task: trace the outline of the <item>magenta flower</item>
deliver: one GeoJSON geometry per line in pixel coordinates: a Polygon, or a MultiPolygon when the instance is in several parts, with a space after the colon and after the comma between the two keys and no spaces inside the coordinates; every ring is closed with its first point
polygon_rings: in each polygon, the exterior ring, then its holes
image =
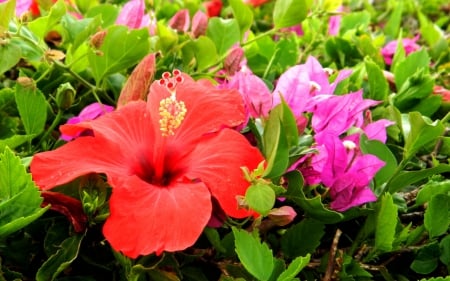
{"type": "Polygon", "coordinates": [[[361,89],[359,91],[340,96],[328,95],[319,95],[314,98],[309,109],[313,113],[312,122],[312,127],[316,133],[324,131],[337,135],[337,136],[347,131],[351,126],[360,127],[364,124],[364,117],[363,112],[370,107],[379,103],[378,101],[367,99],[363,99],[363,94],[361,89]]]}
{"type": "MultiPolygon", "coordinates": [[[[391,65],[392,63],[393,58],[396,51],[397,50],[398,40],[393,40],[387,44],[382,48],[381,53],[383,55],[385,62],[387,65],[391,65]]],[[[419,39],[419,35],[418,35],[411,39],[409,38],[402,39],[402,44],[406,55],[407,55],[420,49],[420,46],[415,42],[419,39]]]]}
{"type": "MultiPolygon", "coordinates": [[[[69,118],[66,124],[76,124],[80,123],[84,121],[88,121],[93,120],[105,114],[114,110],[113,106],[104,105],[96,102],[91,104],[87,106],[81,111],[79,115],[69,118]]],[[[69,141],[85,133],[85,130],[73,130],[75,131],[65,132],[65,134],[61,134],[61,140],[69,141]]]]}
{"type": "Polygon", "coordinates": [[[253,118],[266,117],[272,107],[272,96],[270,91],[262,79],[252,73],[248,68],[244,67],[239,71],[234,74],[229,82],[222,87],[230,89],[236,89],[240,92],[244,99],[247,115],[253,117],[253,118]]]}
{"type": "Polygon", "coordinates": [[[273,107],[281,102],[281,94],[293,112],[296,118],[306,111],[307,106],[313,96],[324,94],[332,95],[338,83],[349,76],[352,72],[349,70],[344,70],[340,72],[333,83],[329,83],[329,75],[327,70],[323,68],[319,62],[314,57],[309,56],[305,64],[297,65],[290,68],[280,76],[273,92],[273,107]]]}
{"type": "MultiPolygon", "coordinates": [[[[26,12],[29,11],[29,10],[33,3],[33,0],[18,0],[16,1],[16,5],[15,12],[17,17],[19,17],[26,12]]],[[[0,0],[0,3],[6,2],[8,0],[0,0]]]]}
{"type": "Polygon", "coordinates": [[[331,208],[338,211],[344,211],[352,207],[375,201],[377,199],[369,185],[376,173],[384,166],[384,162],[373,155],[368,154],[362,155],[355,143],[348,141],[342,141],[333,133],[325,132],[315,136],[317,141],[324,144],[327,150],[328,157],[327,162],[322,170],[321,179],[322,183],[329,188],[330,194],[332,201],[330,205],[331,208]]]}

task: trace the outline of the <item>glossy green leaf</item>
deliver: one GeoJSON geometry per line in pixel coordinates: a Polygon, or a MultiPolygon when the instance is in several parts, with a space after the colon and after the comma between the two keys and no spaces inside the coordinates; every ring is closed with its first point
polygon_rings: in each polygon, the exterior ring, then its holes
{"type": "Polygon", "coordinates": [[[286,233],[282,236],[281,241],[281,248],[284,254],[290,258],[294,258],[300,256],[304,256],[309,253],[313,253],[320,244],[321,239],[325,233],[325,224],[315,219],[305,218],[301,222],[294,225],[287,229],[286,233]],[[308,243],[299,243],[299,241],[308,241],[308,243]]]}
{"type": "Polygon", "coordinates": [[[290,27],[299,24],[306,18],[309,8],[306,0],[279,0],[275,2],[275,6],[273,12],[273,20],[275,28],[279,28],[290,27]]]}
{"type": "Polygon", "coordinates": [[[394,204],[392,194],[387,193],[382,196],[377,211],[376,225],[375,230],[375,248],[381,251],[386,252],[392,250],[392,245],[395,238],[395,235],[397,223],[397,218],[398,214],[397,210],[397,206],[394,204]]]}
{"type": "Polygon", "coordinates": [[[343,34],[348,31],[356,29],[367,30],[368,27],[370,22],[371,17],[369,12],[365,11],[360,11],[362,12],[354,12],[346,14],[342,17],[342,19],[340,29],[340,33],[343,34]]]}
{"type": "Polygon", "coordinates": [[[342,220],[344,217],[341,213],[328,209],[322,203],[320,195],[318,195],[312,198],[306,198],[303,189],[303,178],[298,171],[293,171],[283,175],[288,183],[288,191],[282,196],[292,201],[304,210],[305,214],[309,217],[313,218],[324,223],[336,223],[342,220]]]}
{"type": "Polygon", "coordinates": [[[415,183],[432,176],[435,175],[447,172],[450,172],[450,165],[446,164],[440,164],[431,168],[414,171],[403,171],[399,172],[396,176],[392,178],[387,187],[390,193],[396,192],[411,184],[415,183]]]}
{"type": "Polygon", "coordinates": [[[409,77],[407,79],[402,85],[397,94],[393,97],[394,104],[399,110],[404,111],[412,111],[411,109],[431,94],[433,90],[434,81],[428,73],[424,69],[420,69],[409,77]]]}
{"type": "Polygon", "coordinates": [[[77,258],[82,240],[84,235],[79,234],[70,237],[64,240],[60,245],[60,249],[47,260],[44,262],[37,272],[36,277],[36,281],[50,281],[55,280],[56,277],[67,268],[68,268],[73,261],[77,258]]]}
{"type": "Polygon", "coordinates": [[[275,191],[267,184],[258,182],[251,185],[247,190],[245,196],[246,201],[250,208],[262,215],[266,215],[273,207],[275,203],[276,196],[275,195],[275,191]]]}
{"type": "Polygon", "coordinates": [[[86,15],[86,18],[93,18],[100,15],[102,20],[102,27],[105,28],[115,24],[115,22],[119,13],[119,7],[115,5],[107,3],[101,3],[103,4],[95,5],[89,9],[86,15]]]}
{"type": "Polygon", "coordinates": [[[56,25],[60,22],[62,18],[66,13],[66,6],[63,0],[58,0],[51,8],[49,14],[45,16],[38,17],[38,18],[28,23],[28,26],[33,33],[39,38],[43,39],[48,32],[56,25]]]}
{"type": "Polygon", "coordinates": [[[431,238],[444,234],[448,229],[450,225],[449,216],[450,201],[450,197],[446,194],[436,194],[429,202],[427,208],[424,215],[424,224],[431,238]]]}
{"type": "Polygon", "coordinates": [[[414,74],[421,69],[427,70],[429,67],[430,59],[425,49],[412,53],[403,60],[396,65],[394,73],[395,84],[397,89],[401,89],[406,80],[414,74]]]}
{"type": "Polygon", "coordinates": [[[20,60],[22,56],[21,52],[22,51],[15,46],[15,45],[8,43],[5,44],[0,44],[0,56],[1,60],[0,67],[0,75],[14,67],[20,60]]]}
{"type": "Polygon", "coordinates": [[[208,37],[204,36],[201,36],[193,42],[194,48],[194,54],[197,64],[197,69],[204,69],[213,65],[217,62],[218,58],[217,49],[216,51],[216,46],[212,40],[208,37]]]}
{"type": "Polygon", "coordinates": [[[401,23],[403,10],[404,4],[403,6],[403,1],[396,1],[391,13],[385,26],[384,25],[384,30],[386,34],[392,38],[397,38],[401,23]]]}
{"type": "Polygon", "coordinates": [[[206,34],[214,43],[219,56],[224,55],[235,43],[239,42],[241,37],[239,25],[236,19],[225,19],[214,17],[209,20],[207,29],[206,34]]]}
{"type": "MultiPolygon", "coordinates": [[[[8,30],[10,21],[12,20],[15,15],[15,12],[16,0],[11,0],[4,2],[0,3],[0,16],[1,14],[0,21],[0,34],[2,34],[6,31],[8,30]]],[[[2,73],[1,71],[0,74],[2,73]]]]}
{"type": "Polygon", "coordinates": [[[437,121],[431,123],[428,118],[422,117],[420,113],[416,112],[410,112],[409,115],[409,122],[411,126],[411,130],[407,137],[405,141],[404,150],[404,159],[408,159],[413,156],[414,156],[416,152],[427,144],[431,142],[435,142],[439,136],[443,135],[445,128],[442,123],[437,121]]]}
{"type": "Polygon", "coordinates": [[[266,243],[261,243],[259,238],[244,230],[240,230],[233,227],[232,230],[235,238],[235,242],[236,252],[239,259],[247,271],[259,280],[265,281],[269,279],[272,273],[274,266],[274,259],[271,251],[266,243]]]}
{"type": "Polygon", "coordinates": [[[30,85],[24,85],[17,83],[15,88],[16,92],[15,95],[15,99],[20,116],[26,132],[27,134],[31,135],[35,134],[36,135],[41,133],[44,129],[47,117],[47,102],[45,97],[41,91],[37,88],[34,82],[30,78],[30,85]]]}
{"type": "Polygon", "coordinates": [[[440,255],[439,246],[437,242],[426,245],[419,250],[416,257],[410,266],[411,269],[417,273],[422,274],[428,274],[432,272],[437,268],[438,264],[439,257],[440,255]]]}
{"type": "Polygon", "coordinates": [[[88,57],[94,78],[99,83],[106,75],[122,71],[138,63],[149,51],[149,42],[148,40],[149,34],[147,29],[130,30],[125,26],[121,26],[117,25],[109,28],[103,42],[98,51],[93,51],[88,53],[88,57]]]}
{"type": "Polygon", "coordinates": [[[36,135],[14,135],[12,136],[4,139],[0,139],[0,153],[3,152],[6,147],[8,147],[11,149],[13,149],[27,142],[32,140],[35,136],[36,135]]]}
{"type": "Polygon", "coordinates": [[[253,13],[249,6],[245,5],[243,1],[239,0],[230,0],[228,1],[232,9],[232,10],[234,17],[238,22],[240,29],[241,38],[248,30],[249,30],[253,22],[253,17],[254,19],[253,13]]]}
{"type": "Polygon", "coordinates": [[[450,266],[450,235],[447,235],[441,240],[439,245],[441,250],[440,261],[447,266],[448,269],[450,266]]]}
{"type": "Polygon", "coordinates": [[[99,30],[101,23],[101,16],[97,16],[93,18],[79,19],[74,18],[70,15],[66,14],[62,19],[61,23],[63,28],[67,31],[67,37],[66,41],[71,43],[70,53],[71,51],[72,55],[82,43],[83,44],[91,36],[99,30]]]}
{"type": "Polygon", "coordinates": [[[386,101],[389,91],[389,86],[381,68],[371,59],[367,56],[365,59],[365,66],[367,73],[368,77],[369,89],[369,94],[366,98],[382,101],[386,101]]]}
{"type": "Polygon", "coordinates": [[[290,263],[288,267],[277,279],[277,281],[289,281],[294,280],[294,279],[303,268],[309,263],[311,255],[307,254],[305,257],[300,256],[296,258],[290,263]]]}
{"type": "Polygon", "coordinates": [[[0,238],[5,237],[18,230],[24,227],[38,218],[47,210],[40,207],[42,200],[38,189],[32,180],[31,175],[27,173],[25,168],[18,157],[16,157],[10,149],[6,148],[0,156],[0,187],[0,238]]]}
{"type": "Polygon", "coordinates": [[[415,199],[415,206],[419,206],[424,204],[430,201],[432,197],[438,194],[448,194],[450,191],[450,180],[446,180],[442,181],[430,181],[420,187],[420,189],[415,199]]]}

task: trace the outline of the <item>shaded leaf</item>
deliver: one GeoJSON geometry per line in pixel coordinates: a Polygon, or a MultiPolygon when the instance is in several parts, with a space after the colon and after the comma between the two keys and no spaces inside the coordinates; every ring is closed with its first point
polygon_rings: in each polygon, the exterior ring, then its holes
{"type": "Polygon", "coordinates": [[[450,197],[446,194],[437,194],[431,198],[425,211],[424,218],[424,224],[431,238],[444,234],[448,229],[450,224],[449,217],[450,197]]]}
{"type": "Polygon", "coordinates": [[[375,248],[381,251],[386,252],[392,250],[392,245],[395,238],[395,235],[397,223],[397,218],[398,214],[397,210],[397,206],[394,204],[392,195],[386,192],[382,197],[379,203],[377,211],[376,223],[375,232],[375,248]]]}

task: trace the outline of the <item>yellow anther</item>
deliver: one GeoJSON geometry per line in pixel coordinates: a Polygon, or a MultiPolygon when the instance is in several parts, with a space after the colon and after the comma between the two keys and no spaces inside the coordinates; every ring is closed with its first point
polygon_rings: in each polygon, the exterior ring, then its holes
{"type": "Polygon", "coordinates": [[[176,100],[174,92],[171,96],[160,101],[159,114],[160,112],[160,121],[159,119],[161,133],[164,136],[174,135],[175,131],[181,124],[186,114],[187,110],[184,102],[176,100]]]}

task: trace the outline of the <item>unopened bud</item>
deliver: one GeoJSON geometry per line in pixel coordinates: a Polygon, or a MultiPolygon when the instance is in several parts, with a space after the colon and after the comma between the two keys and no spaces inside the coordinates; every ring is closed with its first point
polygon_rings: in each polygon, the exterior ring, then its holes
{"type": "Polygon", "coordinates": [[[284,226],[292,222],[296,216],[297,214],[293,208],[289,206],[281,206],[283,207],[273,209],[269,212],[268,217],[275,225],[280,226],[284,226]]]}
{"type": "Polygon", "coordinates": [[[205,35],[208,23],[208,19],[207,15],[203,12],[201,11],[197,11],[193,17],[192,22],[192,28],[191,26],[192,33],[194,38],[197,38],[202,35],[205,35]]]}
{"type": "Polygon", "coordinates": [[[99,49],[102,45],[104,41],[105,36],[107,35],[107,31],[105,30],[101,30],[93,35],[90,40],[90,43],[94,48],[99,49]]]}
{"type": "Polygon", "coordinates": [[[21,85],[22,87],[32,89],[34,90],[36,87],[35,83],[33,79],[28,77],[18,77],[17,79],[17,83],[21,85]]]}
{"type": "Polygon", "coordinates": [[[187,9],[183,9],[179,11],[171,18],[169,22],[169,26],[173,29],[179,32],[187,32],[189,28],[190,23],[190,19],[189,12],[187,9]]]}
{"type": "Polygon", "coordinates": [[[228,74],[232,76],[233,75],[238,71],[240,67],[240,63],[243,59],[244,53],[243,49],[239,47],[235,47],[229,54],[225,59],[224,64],[224,68],[227,72],[228,74]]]}
{"type": "Polygon", "coordinates": [[[59,109],[65,110],[71,107],[74,101],[76,93],[75,89],[74,89],[70,83],[64,83],[59,86],[57,90],[56,97],[56,102],[59,109]]]}

